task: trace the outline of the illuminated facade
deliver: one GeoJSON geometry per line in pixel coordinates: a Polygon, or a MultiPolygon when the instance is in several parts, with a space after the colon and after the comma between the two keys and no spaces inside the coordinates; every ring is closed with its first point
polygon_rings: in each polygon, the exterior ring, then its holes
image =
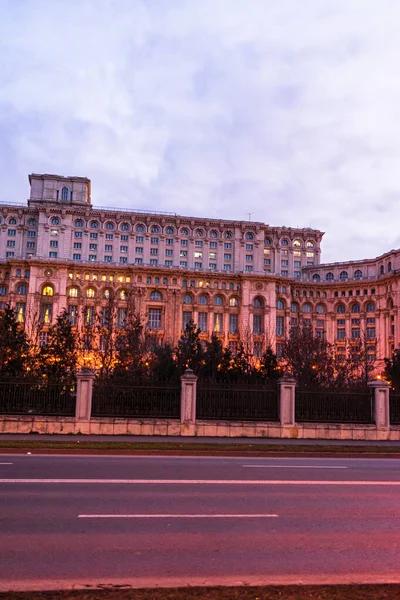
{"type": "Polygon", "coordinates": [[[239,338],[250,343],[256,357],[269,342],[278,350],[290,328],[302,320],[313,325],[318,334],[336,344],[339,353],[344,353],[349,340],[365,338],[371,362],[380,360],[400,345],[399,313],[400,297],[400,250],[393,250],[377,258],[345,263],[320,264],[320,243],[324,233],[308,228],[273,227],[259,222],[220,220],[180,216],[169,213],[92,207],[90,180],[85,178],[34,174],[29,177],[31,193],[27,204],[0,204],[0,302],[15,305],[20,320],[24,321],[29,314],[36,313],[47,324],[64,308],[68,309],[72,323],[79,327],[84,319],[88,325],[112,292],[117,299],[119,324],[123,325],[128,296],[133,294],[143,322],[159,338],[175,343],[190,317],[198,324],[205,340],[215,331],[234,352],[239,338]]]}

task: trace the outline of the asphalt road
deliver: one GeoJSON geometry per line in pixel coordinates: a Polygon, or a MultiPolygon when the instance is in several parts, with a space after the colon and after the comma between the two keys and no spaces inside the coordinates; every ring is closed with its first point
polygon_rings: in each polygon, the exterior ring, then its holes
{"type": "Polygon", "coordinates": [[[380,459],[262,458],[67,456],[0,455],[0,590],[65,587],[95,583],[130,583],[135,585],[220,583],[349,582],[400,582],[400,464],[398,460],[380,459]]]}

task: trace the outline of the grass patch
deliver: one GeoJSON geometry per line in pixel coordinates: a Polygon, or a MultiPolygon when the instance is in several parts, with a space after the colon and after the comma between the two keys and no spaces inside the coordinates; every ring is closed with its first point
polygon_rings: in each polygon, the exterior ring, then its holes
{"type": "Polygon", "coordinates": [[[114,589],[34,592],[14,592],[0,593],[0,599],[15,600],[167,600],[398,600],[400,596],[400,585],[345,585],[323,586],[274,586],[252,587],[222,587],[204,588],[200,587],[167,589],[114,589]]]}
{"type": "Polygon", "coordinates": [[[361,454],[365,453],[372,454],[400,454],[400,446],[391,447],[378,445],[372,446],[330,445],[328,443],[323,445],[299,444],[294,445],[280,444],[256,444],[215,443],[189,442],[184,443],[174,442],[130,442],[110,441],[104,442],[78,440],[69,438],[64,441],[41,440],[36,438],[31,440],[0,440],[0,449],[12,449],[29,450],[33,449],[46,450],[70,450],[82,452],[88,451],[123,452],[133,452],[137,451],[144,452],[178,452],[184,454],[196,454],[200,452],[211,453],[235,453],[241,455],[245,453],[274,454],[278,453],[295,454],[314,453],[361,454]]]}

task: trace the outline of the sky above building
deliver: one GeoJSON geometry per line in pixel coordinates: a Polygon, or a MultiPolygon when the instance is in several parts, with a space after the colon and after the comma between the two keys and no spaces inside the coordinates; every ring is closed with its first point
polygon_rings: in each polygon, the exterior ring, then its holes
{"type": "Polygon", "coordinates": [[[258,221],[276,225],[312,227],[326,232],[322,246],[322,262],[373,257],[400,246],[399,210],[400,182],[400,2],[396,0],[195,0],[0,0],[0,201],[25,202],[29,191],[27,174],[31,172],[86,176],[92,180],[92,200],[95,205],[166,211],[187,215],[258,221]]]}

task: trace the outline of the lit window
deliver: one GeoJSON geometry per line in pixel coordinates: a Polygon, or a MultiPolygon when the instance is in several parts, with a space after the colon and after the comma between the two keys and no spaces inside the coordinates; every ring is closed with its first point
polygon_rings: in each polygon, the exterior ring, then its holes
{"type": "Polygon", "coordinates": [[[237,307],[239,306],[239,302],[238,298],[234,297],[231,297],[229,301],[229,305],[232,307],[237,307]]]}
{"type": "Polygon", "coordinates": [[[86,292],[87,299],[88,298],[94,298],[95,296],[95,290],[92,288],[88,288],[86,292]]]}
{"type": "Polygon", "coordinates": [[[78,288],[74,287],[71,287],[69,291],[69,297],[74,298],[78,297],[79,292],[78,288]]]}
{"type": "Polygon", "coordinates": [[[52,286],[48,285],[43,288],[42,293],[43,296],[53,296],[54,294],[54,290],[52,286]]]}

